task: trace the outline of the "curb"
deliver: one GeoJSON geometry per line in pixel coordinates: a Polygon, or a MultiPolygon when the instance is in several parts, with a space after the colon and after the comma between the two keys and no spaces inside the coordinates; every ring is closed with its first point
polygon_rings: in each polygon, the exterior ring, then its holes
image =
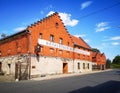
{"type": "Polygon", "coordinates": [[[103,72],[110,71],[113,69],[108,69],[107,70],[93,71],[91,72],[87,72],[77,73],[65,74],[61,74],[57,75],[59,74],[55,75],[48,75],[44,77],[40,77],[29,79],[32,80],[38,81],[47,80],[54,79],[67,77],[71,77],[76,76],[90,74],[103,72]]]}

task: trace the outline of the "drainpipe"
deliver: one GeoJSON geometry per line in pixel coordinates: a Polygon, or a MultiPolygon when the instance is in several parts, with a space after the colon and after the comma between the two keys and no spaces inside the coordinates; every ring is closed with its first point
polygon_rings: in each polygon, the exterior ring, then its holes
{"type": "Polygon", "coordinates": [[[73,44],[73,74],[74,72],[74,52],[75,44],[73,44]]]}
{"type": "Polygon", "coordinates": [[[31,79],[31,59],[32,47],[32,40],[31,31],[29,29],[28,33],[29,35],[28,39],[29,43],[28,42],[29,46],[28,52],[29,60],[29,79],[31,79]]]}

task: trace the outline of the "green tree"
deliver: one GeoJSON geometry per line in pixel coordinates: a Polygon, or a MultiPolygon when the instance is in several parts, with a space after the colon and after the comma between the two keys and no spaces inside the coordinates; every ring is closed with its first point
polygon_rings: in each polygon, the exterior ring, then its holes
{"type": "Polygon", "coordinates": [[[106,61],[106,68],[110,68],[111,66],[111,61],[112,60],[108,59],[106,61]]]}
{"type": "Polygon", "coordinates": [[[112,63],[115,64],[120,64],[120,55],[116,55],[118,56],[114,56],[116,57],[114,58],[112,63]]]}
{"type": "Polygon", "coordinates": [[[100,52],[99,49],[96,48],[92,48],[92,51],[95,52],[100,52]]]}
{"type": "Polygon", "coordinates": [[[3,38],[7,37],[6,36],[6,34],[2,33],[1,36],[3,38]]]}

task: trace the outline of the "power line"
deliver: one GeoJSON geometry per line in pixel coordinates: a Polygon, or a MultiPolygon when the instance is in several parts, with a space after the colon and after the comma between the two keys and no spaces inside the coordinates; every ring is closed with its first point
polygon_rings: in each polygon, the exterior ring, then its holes
{"type": "Polygon", "coordinates": [[[101,9],[90,13],[80,17],[78,18],[82,18],[81,19],[95,14],[102,12],[109,9],[114,7],[120,5],[120,2],[117,3],[108,7],[104,8],[101,9]]]}

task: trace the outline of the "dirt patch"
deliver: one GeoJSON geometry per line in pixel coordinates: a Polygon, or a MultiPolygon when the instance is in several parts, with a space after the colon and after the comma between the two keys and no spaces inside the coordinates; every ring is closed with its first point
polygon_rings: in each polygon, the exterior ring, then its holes
{"type": "Polygon", "coordinates": [[[10,82],[15,81],[14,76],[6,75],[0,75],[0,82],[10,82]]]}

